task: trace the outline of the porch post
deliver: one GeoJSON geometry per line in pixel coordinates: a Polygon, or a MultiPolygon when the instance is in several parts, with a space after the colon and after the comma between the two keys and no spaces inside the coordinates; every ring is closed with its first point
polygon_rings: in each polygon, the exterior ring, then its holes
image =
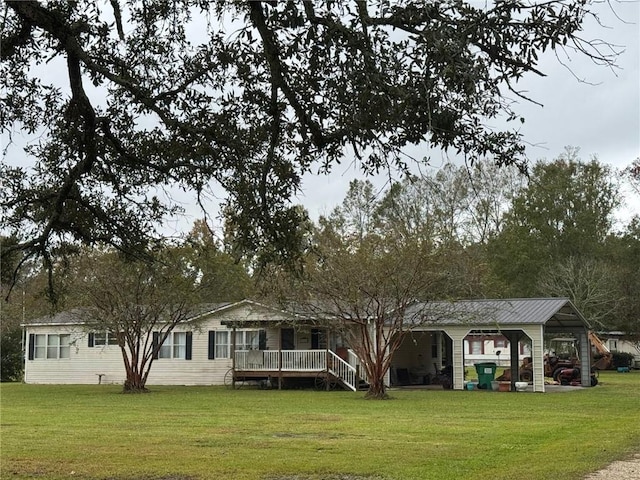
{"type": "Polygon", "coordinates": [[[278,389],[281,390],[282,388],[283,377],[282,376],[282,326],[279,326],[278,343],[278,389]]]}
{"type": "Polygon", "coordinates": [[[232,388],[235,389],[235,381],[236,363],[236,359],[235,355],[236,351],[236,327],[234,323],[232,331],[232,388]]]}
{"type": "Polygon", "coordinates": [[[326,390],[329,391],[330,389],[330,381],[329,377],[330,373],[330,367],[329,363],[330,357],[329,350],[330,352],[329,343],[329,329],[327,326],[326,331],[326,337],[325,358],[325,363],[327,379],[326,380],[326,390]]]}

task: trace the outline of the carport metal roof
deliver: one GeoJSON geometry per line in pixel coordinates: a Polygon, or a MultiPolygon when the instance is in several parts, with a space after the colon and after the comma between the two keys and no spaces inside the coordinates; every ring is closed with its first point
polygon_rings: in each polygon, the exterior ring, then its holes
{"type": "Polygon", "coordinates": [[[547,333],[560,332],[588,328],[588,322],[568,298],[519,298],[515,299],[492,299],[427,302],[418,302],[410,307],[406,313],[407,327],[413,330],[430,329],[446,326],[467,326],[471,328],[508,329],[516,325],[543,325],[547,333]]]}
{"type": "Polygon", "coordinates": [[[463,300],[448,302],[417,302],[405,311],[405,325],[407,330],[420,331],[443,331],[452,341],[453,387],[462,390],[464,381],[464,338],[473,331],[492,332],[500,332],[509,339],[511,352],[510,361],[512,384],[519,378],[518,351],[518,341],[524,335],[528,337],[531,343],[533,374],[533,391],[544,392],[544,360],[543,337],[545,333],[571,333],[579,339],[581,381],[583,385],[590,385],[590,357],[587,321],[568,298],[527,298],[523,299],[501,299],[463,300]]]}

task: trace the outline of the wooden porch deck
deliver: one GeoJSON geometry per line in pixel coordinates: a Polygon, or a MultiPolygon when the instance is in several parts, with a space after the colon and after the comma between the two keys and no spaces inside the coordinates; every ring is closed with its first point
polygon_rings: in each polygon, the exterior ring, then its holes
{"type": "Polygon", "coordinates": [[[316,387],[332,387],[339,383],[352,390],[356,390],[359,383],[358,369],[338,356],[332,350],[321,350],[245,350],[235,351],[232,368],[225,378],[225,384],[233,385],[237,382],[277,382],[278,389],[282,387],[285,378],[307,378],[313,380],[316,387]]]}

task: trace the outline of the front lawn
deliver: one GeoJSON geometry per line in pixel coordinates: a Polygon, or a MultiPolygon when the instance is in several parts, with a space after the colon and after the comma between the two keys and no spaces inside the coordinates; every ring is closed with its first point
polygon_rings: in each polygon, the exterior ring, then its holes
{"type": "Polygon", "coordinates": [[[231,390],[219,387],[152,387],[151,394],[121,395],[119,386],[49,386],[1,384],[1,412],[0,477],[10,479],[30,478],[127,479],[334,479],[537,479],[546,478],[579,479],[613,461],[640,450],[640,372],[624,373],[606,372],[600,376],[601,385],[577,391],[545,394],[422,390],[392,391],[393,401],[364,401],[362,393],[301,391],[231,390]]]}

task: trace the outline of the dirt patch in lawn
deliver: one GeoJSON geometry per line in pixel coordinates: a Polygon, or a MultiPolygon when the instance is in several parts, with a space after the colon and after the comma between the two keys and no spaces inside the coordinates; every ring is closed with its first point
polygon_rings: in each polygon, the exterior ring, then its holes
{"type": "Polygon", "coordinates": [[[630,480],[640,480],[640,452],[628,459],[614,462],[604,469],[589,475],[584,480],[617,480],[621,479],[630,480]]]}

